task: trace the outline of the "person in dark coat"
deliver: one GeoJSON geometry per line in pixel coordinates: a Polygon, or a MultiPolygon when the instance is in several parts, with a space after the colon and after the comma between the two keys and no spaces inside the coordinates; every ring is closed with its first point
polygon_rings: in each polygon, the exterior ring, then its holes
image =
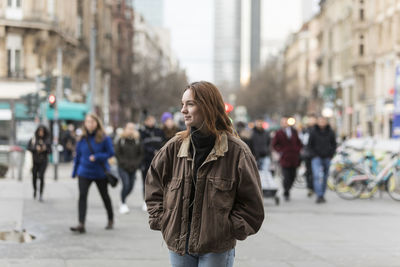
{"type": "Polygon", "coordinates": [[[50,152],[51,154],[50,135],[48,129],[44,125],[40,125],[35,132],[34,137],[29,141],[28,146],[28,150],[32,153],[33,163],[32,171],[33,185],[33,198],[35,199],[37,196],[37,179],[39,178],[40,182],[39,201],[43,201],[44,180],[44,176],[48,163],[48,156],[50,152]]]}
{"type": "Polygon", "coordinates": [[[277,131],[272,141],[272,145],[273,149],[279,153],[280,157],[279,161],[282,171],[283,179],[284,197],[286,201],[290,201],[290,190],[294,182],[296,175],[297,168],[300,164],[300,151],[302,147],[302,144],[299,138],[296,130],[292,127],[288,125],[288,117],[281,118],[281,129],[277,131]]]}
{"type": "Polygon", "coordinates": [[[269,165],[268,161],[270,153],[270,141],[269,132],[264,129],[263,126],[263,120],[259,119],[255,121],[255,126],[252,133],[251,140],[251,149],[256,160],[257,161],[258,169],[261,170],[265,168],[268,168],[270,166],[262,166],[265,165],[269,165]]]}
{"type": "Polygon", "coordinates": [[[73,155],[76,143],[76,139],[74,125],[69,123],[68,128],[63,135],[61,139],[61,145],[62,143],[64,149],[63,152],[63,158],[64,162],[69,162],[73,159],[73,155]]]}
{"type": "Polygon", "coordinates": [[[121,203],[119,211],[122,214],[128,213],[129,209],[126,203],[126,199],[133,189],[136,178],[136,172],[140,165],[142,160],[143,154],[143,147],[140,140],[140,136],[139,132],[135,128],[135,123],[127,123],[121,136],[115,145],[115,153],[118,163],[118,169],[119,175],[122,181],[121,199],[121,203]]]}
{"type": "Polygon", "coordinates": [[[311,115],[307,117],[307,126],[302,132],[300,137],[303,144],[303,148],[301,152],[302,160],[304,161],[306,169],[305,175],[307,187],[308,191],[307,196],[310,197],[312,196],[314,192],[313,185],[313,178],[311,162],[312,160],[312,154],[308,146],[308,144],[311,132],[314,128],[316,124],[317,119],[315,115],[311,115]]]}
{"type": "Polygon", "coordinates": [[[251,139],[252,135],[252,129],[249,128],[244,122],[240,121],[236,123],[236,131],[241,140],[247,144],[250,149],[252,149],[251,139]]]}
{"type": "Polygon", "coordinates": [[[81,139],[77,144],[72,176],[73,178],[78,177],[79,198],[78,205],[79,222],[78,226],[69,228],[72,232],[85,233],[85,225],[87,206],[87,201],[90,184],[95,183],[102,199],[107,212],[108,222],[105,229],[108,230],[113,229],[114,221],[114,217],[111,199],[108,192],[108,183],[106,177],[106,171],[109,171],[110,167],[107,160],[114,155],[114,151],[111,138],[107,136],[100,120],[96,114],[88,114],[85,119],[81,139]]]}
{"type": "MultiPolygon", "coordinates": [[[[165,137],[164,133],[161,129],[156,126],[156,120],[154,116],[148,115],[144,122],[144,128],[140,129],[140,133],[142,144],[144,149],[144,153],[142,162],[141,166],[143,185],[143,199],[145,195],[145,187],[144,189],[145,182],[145,178],[154,156],[160,150],[163,145],[165,141],[165,137]]],[[[148,211],[145,202],[142,207],[143,211],[148,211]]]]}
{"type": "Polygon", "coordinates": [[[326,189],[328,174],[331,160],[335,153],[336,149],[336,137],[334,132],[331,128],[327,121],[327,119],[323,117],[318,117],[318,123],[311,132],[310,137],[308,144],[308,147],[311,152],[312,156],[312,169],[314,180],[314,190],[317,196],[316,203],[322,203],[326,202],[324,196],[326,189]]]}

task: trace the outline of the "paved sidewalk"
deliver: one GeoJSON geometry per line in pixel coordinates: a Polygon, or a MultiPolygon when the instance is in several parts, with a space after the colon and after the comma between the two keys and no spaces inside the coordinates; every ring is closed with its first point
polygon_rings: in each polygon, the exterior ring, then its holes
{"type": "MultiPolygon", "coordinates": [[[[36,236],[36,240],[27,244],[0,242],[0,267],[7,266],[53,267],[62,266],[116,267],[129,266],[169,266],[168,252],[160,233],[149,230],[146,213],[142,211],[141,178],[137,179],[134,191],[128,201],[131,211],[128,215],[118,214],[119,196],[119,189],[110,189],[116,218],[116,228],[110,232],[103,229],[106,223],[106,213],[96,187],[92,186],[90,190],[87,220],[87,235],[77,235],[70,232],[69,227],[77,223],[77,199],[78,193],[76,180],[69,178],[71,165],[65,165],[60,168],[61,178],[54,182],[51,167],[47,173],[44,203],[32,200],[31,177],[24,177],[23,181],[19,182],[10,178],[0,180],[0,231],[23,229],[36,236]]],[[[235,266],[244,267],[274,267],[305,266],[309,267],[358,266],[385,267],[400,266],[400,203],[391,200],[387,195],[370,200],[344,201],[331,192],[327,196],[328,203],[316,206],[313,199],[307,198],[304,190],[294,189],[291,203],[284,202],[279,206],[274,205],[273,199],[265,199],[265,206],[267,217],[259,233],[238,244],[236,250],[235,266]]]]}

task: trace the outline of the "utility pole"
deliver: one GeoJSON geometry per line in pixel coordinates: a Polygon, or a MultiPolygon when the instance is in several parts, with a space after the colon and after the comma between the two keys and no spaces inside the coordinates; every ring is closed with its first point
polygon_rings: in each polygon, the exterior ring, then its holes
{"type": "Polygon", "coordinates": [[[109,126],[109,105],[110,101],[109,92],[110,74],[108,73],[105,74],[104,82],[103,101],[103,105],[104,121],[104,125],[105,127],[109,126]]]}
{"type": "Polygon", "coordinates": [[[58,149],[59,139],[59,120],[58,122],[59,114],[59,104],[61,99],[62,91],[62,84],[63,80],[62,73],[62,51],[61,47],[57,47],[57,72],[58,74],[57,79],[56,96],[56,100],[54,109],[53,128],[53,146],[52,146],[54,169],[54,179],[57,180],[58,178],[58,173],[59,153],[58,149]]]}
{"type": "Polygon", "coordinates": [[[92,7],[91,31],[90,38],[90,57],[89,62],[90,66],[89,71],[89,77],[90,91],[91,93],[90,98],[91,96],[90,106],[91,112],[95,113],[95,100],[96,96],[95,83],[95,76],[96,54],[96,18],[97,0],[93,0],[91,1],[92,7]]]}

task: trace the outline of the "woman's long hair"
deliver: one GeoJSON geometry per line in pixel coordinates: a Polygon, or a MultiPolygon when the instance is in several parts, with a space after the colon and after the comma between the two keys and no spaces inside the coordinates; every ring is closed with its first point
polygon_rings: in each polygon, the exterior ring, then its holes
{"type": "MultiPolygon", "coordinates": [[[[189,84],[184,90],[185,91],[191,89],[193,97],[204,119],[204,123],[203,127],[206,127],[207,132],[208,132],[215,136],[216,136],[218,140],[222,133],[234,135],[234,131],[232,123],[225,111],[225,105],[222,97],[219,91],[212,83],[205,81],[200,81],[189,84]]],[[[188,127],[187,130],[179,133],[182,138],[189,136],[190,130],[188,127]]]]}
{"type": "MultiPolygon", "coordinates": [[[[97,125],[96,129],[94,131],[95,135],[95,139],[96,143],[99,143],[103,141],[106,135],[105,132],[104,128],[102,124],[102,123],[97,115],[93,113],[90,113],[85,116],[89,116],[96,121],[97,125]]],[[[82,130],[82,134],[81,138],[83,139],[88,137],[89,135],[88,131],[83,123],[82,130]]]]}
{"type": "Polygon", "coordinates": [[[35,137],[36,139],[40,138],[39,135],[39,131],[42,130],[43,130],[43,137],[40,137],[44,140],[48,140],[50,137],[50,133],[47,127],[43,125],[39,125],[35,132],[35,137]]]}

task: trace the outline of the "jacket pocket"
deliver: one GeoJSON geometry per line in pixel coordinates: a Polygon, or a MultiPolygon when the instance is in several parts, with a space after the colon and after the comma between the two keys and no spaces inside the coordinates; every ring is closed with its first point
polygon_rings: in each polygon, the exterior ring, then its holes
{"type": "Polygon", "coordinates": [[[208,192],[208,206],[217,208],[222,209],[231,209],[233,205],[234,199],[234,192],[233,188],[234,180],[232,179],[228,179],[216,177],[212,177],[214,178],[209,178],[208,187],[207,194],[208,192]]]}
{"type": "Polygon", "coordinates": [[[165,197],[166,202],[165,204],[167,209],[175,209],[179,203],[182,192],[180,189],[182,185],[182,178],[172,178],[172,179],[167,188],[167,191],[165,197]]]}

